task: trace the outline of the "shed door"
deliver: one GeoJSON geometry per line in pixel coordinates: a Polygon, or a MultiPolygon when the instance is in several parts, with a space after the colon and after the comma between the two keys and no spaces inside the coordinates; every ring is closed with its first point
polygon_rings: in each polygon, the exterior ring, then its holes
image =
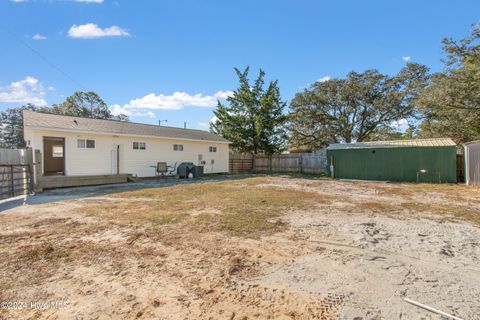
{"type": "Polygon", "coordinates": [[[43,143],[44,161],[44,175],[65,175],[65,138],[49,137],[44,137],[43,143]]]}

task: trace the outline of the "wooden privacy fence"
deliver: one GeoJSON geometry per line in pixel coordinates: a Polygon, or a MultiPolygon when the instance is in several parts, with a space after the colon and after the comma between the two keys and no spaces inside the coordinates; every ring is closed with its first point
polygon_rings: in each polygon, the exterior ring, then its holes
{"type": "Polygon", "coordinates": [[[253,168],[253,155],[249,154],[230,154],[229,163],[229,172],[232,173],[243,173],[252,172],[253,168]]]}
{"type": "Polygon", "coordinates": [[[327,167],[327,159],[325,153],[293,153],[295,154],[263,155],[246,155],[230,154],[230,173],[253,172],[270,172],[303,173],[321,174],[326,173],[327,167]]]}
{"type": "Polygon", "coordinates": [[[30,149],[25,150],[23,149],[0,149],[0,200],[33,192],[33,164],[32,153],[30,149]]]}

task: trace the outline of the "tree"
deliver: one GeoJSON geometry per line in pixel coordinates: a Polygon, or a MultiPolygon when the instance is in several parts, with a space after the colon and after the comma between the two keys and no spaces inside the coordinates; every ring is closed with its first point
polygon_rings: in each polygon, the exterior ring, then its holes
{"type": "Polygon", "coordinates": [[[26,105],[18,108],[10,108],[0,113],[0,146],[3,148],[21,148],[25,147],[23,132],[23,118],[22,114],[23,110],[38,111],[38,108],[31,104],[26,105]]]}
{"type": "Polygon", "coordinates": [[[271,81],[266,89],[264,89],[264,82],[265,72],[260,70],[258,77],[252,86],[248,78],[249,70],[248,66],[243,72],[235,68],[235,72],[239,78],[239,87],[231,96],[227,98],[228,105],[225,105],[218,101],[217,109],[214,112],[217,119],[215,123],[211,123],[211,130],[232,142],[231,147],[236,150],[242,152],[255,154],[259,153],[272,154],[283,150],[285,146],[286,133],[284,127],[286,117],[283,113],[286,103],[281,98],[277,80],[271,81]]]}
{"type": "Polygon", "coordinates": [[[431,84],[422,93],[416,103],[424,114],[424,119],[419,128],[419,137],[441,137],[446,136],[454,138],[458,142],[463,142],[480,139],[480,27],[476,27],[469,36],[459,41],[448,39],[443,39],[443,50],[446,54],[445,71],[435,74],[432,78],[431,84]]]}
{"type": "Polygon", "coordinates": [[[426,85],[428,78],[428,69],[422,65],[409,63],[395,76],[384,75],[375,70],[368,70],[362,73],[350,72],[345,79],[334,79],[323,82],[316,82],[308,89],[296,94],[290,105],[289,123],[288,127],[291,135],[290,142],[292,147],[314,150],[324,147],[331,143],[365,141],[377,136],[393,135],[394,129],[394,122],[403,119],[408,119],[416,116],[416,110],[413,102],[418,96],[422,88],[426,85]]]}
{"type": "MultiPolygon", "coordinates": [[[[116,118],[111,112],[104,101],[94,92],[74,92],[74,94],[66,98],[66,100],[62,103],[53,105],[50,111],[51,113],[71,116],[84,117],[99,119],[114,119],[116,118]]],[[[126,115],[121,115],[122,120],[126,115]]]]}
{"type": "Polygon", "coordinates": [[[95,92],[75,92],[72,96],[68,97],[63,103],[49,107],[44,107],[40,108],[30,104],[15,108],[10,108],[0,113],[0,146],[3,148],[22,148],[26,146],[23,138],[23,120],[22,111],[27,110],[47,113],[81,117],[89,117],[99,119],[115,119],[124,121],[128,121],[128,116],[121,114],[117,116],[113,116],[103,100],[95,92]]]}

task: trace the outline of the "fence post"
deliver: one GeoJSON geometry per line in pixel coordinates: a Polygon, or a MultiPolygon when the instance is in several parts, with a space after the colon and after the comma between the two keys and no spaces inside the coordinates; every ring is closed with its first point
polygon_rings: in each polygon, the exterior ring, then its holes
{"type": "Polygon", "coordinates": [[[35,151],[35,156],[34,171],[34,191],[37,192],[41,192],[42,190],[41,186],[40,185],[40,179],[42,175],[42,153],[37,148],[35,151]]]}
{"type": "Polygon", "coordinates": [[[300,173],[303,173],[303,154],[299,154],[299,167],[300,173]]]}
{"type": "Polygon", "coordinates": [[[270,155],[268,156],[269,166],[269,173],[272,173],[272,155],[270,155]]]}
{"type": "Polygon", "coordinates": [[[12,165],[10,166],[11,180],[11,189],[12,197],[16,196],[15,195],[14,180],[14,166],[12,165]]]}
{"type": "Polygon", "coordinates": [[[33,180],[34,175],[33,164],[31,163],[28,164],[28,168],[29,186],[29,194],[35,193],[34,192],[34,178],[33,180]]]}
{"type": "Polygon", "coordinates": [[[256,154],[252,154],[252,171],[255,172],[256,172],[256,154]]]}

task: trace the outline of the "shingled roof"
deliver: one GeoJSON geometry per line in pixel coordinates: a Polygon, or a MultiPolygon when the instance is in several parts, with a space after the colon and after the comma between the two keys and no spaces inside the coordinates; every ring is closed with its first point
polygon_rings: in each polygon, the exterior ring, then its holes
{"type": "Polygon", "coordinates": [[[381,141],[375,141],[354,143],[332,144],[328,146],[328,150],[355,149],[378,148],[388,148],[411,147],[437,147],[452,146],[456,146],[456,143],[452,139],[448,138],[435,138],[433,139],[425,139],[403,140],[381,141]]]}
{"type": "Polygon", "coordinates": [[[220,136],[210,132],[199,130],[178,128],[137,123],[113,120],[105,120],[77,117],[50,114],[28,111],[24,111],[23,116],[24,126],[45,129],[85,132],[89,132],[99,134],[128,135],[184,139],[202,141],[209,141],[223,143],[227,143],[229,141],[220,136]]]}

